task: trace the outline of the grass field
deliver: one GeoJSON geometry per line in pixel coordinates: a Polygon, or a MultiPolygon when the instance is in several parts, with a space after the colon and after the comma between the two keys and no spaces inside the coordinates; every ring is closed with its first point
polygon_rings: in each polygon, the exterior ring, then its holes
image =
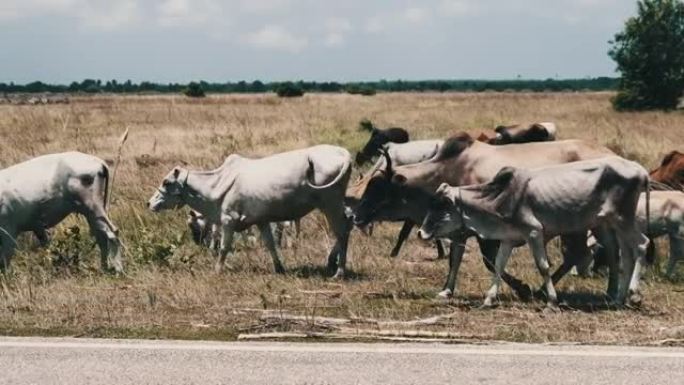
{"type": "MultiPolygon", "coordinates": [[[[383,94],[372,97],[341,95],[309,95],[295,99],[280,99],[271,95],[217,96],[195,101],[181,96],[75,97],[69,105],[33,106],[0,106],[0,168],[52,151],[78,150],[114,160],[119,136],[128,127],[131,131],[115,181],[111,214],[127,247],[125,277],[104,276],[97,270],[99,255],[83,221],[71,217],[53,231],[53,242],[48,250],[37,248],[29,236],[21,239],[22,249],[13,259],[13,271],[0,279],[0,333],[15,335],[64,335],[126,337],[233,339],[241,332],[335,330],[316,323],[314,316],[391,321],[408,321],[443,314],[450,316],[424,326],[408,323],[353,324],[362,336],[373,330],[439,332],[466,339],[544,342],[549,341],[656,344],[681,342],[684,337],[684,285],[663,279],[656,268],[646,273],[644,306],[638,310],[612,310],[605,307],[603,278],[566,277],[558,286],[564,311],[547,315],[542,301],[520,302],[504,287],[499,308],[488,310],[478,308],[491,279],[471,244],[461,271],[457,297],[450,301],[434,300],[447,271],[447,260],[434,261],[435,250],[411,238],[397,259],[387,257],[400,225],[387,223],[377,226],[372,238],[353,231],[348,257],[352,277],[342,282],[327,279],[321,267],[333,240],[326,233],[326,223],[320,214],[304,217],[302,237],[283,253],[287,276],[274,276],[270,257],[262,246],[240,242],[227,270],[219,275],[213,274],[213,255],[193,245],[185,226],[186,210],[152,215],[144,206],[160,180],[175,165],[187,163],[189,168],[216,168],[229,153],[257,156],[320,143],[337,144],[356,152],[368,137],[356,128],[360,119],[369,118],[380,126],[397,125],[407,128],[415,138],[444,138],[461,129],[474,133],[501,123],[552,121],[558,124],[560,138],[583,138],[598,141],[652,169],[667,151],[684,148],[683,113],[616,113],[610,109],[608,93],[560,93],[514,94],[485,93],[481,94],[383,94]],[[278,320],[277,314],[305,315],[303,322],[278,320]],[[264,310],[274,310],[275,316],[263,321],[264,310]]],[[[515,253],[508,269],[535,287],[541,283],[527,250],[515,253]]],[[[550,249],[555,265],[559,263],[555,242],[550,249]]]]}

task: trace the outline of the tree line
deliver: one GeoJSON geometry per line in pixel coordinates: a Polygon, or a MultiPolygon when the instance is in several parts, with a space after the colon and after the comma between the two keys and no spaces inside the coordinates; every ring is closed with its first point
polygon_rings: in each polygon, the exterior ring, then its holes
{"type": "Polygon", "coordinates": [[[179,93],[186,92],[190,86],[197,87],[207,93],[258,93],[275,92],[282,88],[293,87],[308,93],[338,93],[345,92],[353,94],[372,95],[378,92],[443,92],[524,91],[533,92],[556,91],[597,91],[616,90],[619,79],[610,77],[598,77],[581,79],[511,80],[424,80],[420,81],[398,80],[385,80],[365,82],[323,82],[309,81],[281,82],[243,81],[222,83],[201,81],[187,84],[179,83],[159,83],[144,81],[136,83],[129,80],[122,82],[115,80],[104,81],[96,79],[86,79],[80,82],[73,82],[69,85],[49,84],[39,81],[24,84],[0,83],[0,93],[112,93],[179,93]]]}

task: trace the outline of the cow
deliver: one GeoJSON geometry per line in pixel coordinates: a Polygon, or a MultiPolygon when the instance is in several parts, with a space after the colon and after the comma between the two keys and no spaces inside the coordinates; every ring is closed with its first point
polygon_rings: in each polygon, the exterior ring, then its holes
{"type": "Polygon", "coordinates": [[[556,125],[551,122],[543,122],[541,123],[533,123],[528,126],[524,125],[503,125],[497,126],[494,130],[494,135],[489,135],[482,133],[476,140],[484,142],[490,144],[497,145],[516,144],[533,142],[556,141],[556,125]]]}
{"type": "Polygon", "coordinates": [[[106,206],[110,171],[105,161],[94,156],[78,152],[67,152],[44,155],[0,170],[0,271],[5,271],[9,266],[17,245],[16,238],[21,232],[34,232],[43,246],[48,242],[46,230],[55,226],[73,212],[85,217],[101,253],[101,266],[103,271],[113,270],[117,273],[123,273],[123,266],[120,241],[117,236],[118,230],[106,214],[106,206]]]}
{"type": "MultiPolygon", "coordinates": [[[[646,254],[647,263],[653,263],[655,258],[655,249],[653,240],[662,237],[667,237],[669,241],[669,258],[665,274],[672,279],[677,263],[684,260],[684,193],[680,191],[657,191],[650,191],[650,198],[647,205],[645,193],[641,195],[638,203],[636,215],[640,230],[649,237],[649,247],[646,254]],[[647,213],[647,206],[651,207],[647,213]]],[[[598,271],[600,267],[606,264],[604,239],[600,237],[591,239],[589,245],[594,255],[594,271],[598,271]]]]}
{"type": "Polygon", "coordinates": [[[362,120],[359,127],[371,133],[368,141],[361,151],[357,153],[355,160],[356,166],[361,166],[367,162],[371,161],[373,157],[378,156],[380,149],[389,144],[404,144],[409,142],[409,134],[404,128],[395,127],[384,129],[375,128],[369,120],[362,120]]]}
{"type": "MultiPolygon", "coordinates": [[[[375,157],[386,151],[395,166],[399,166],[423,162],[436,156],[444,142],[443,140],[421,140],[409,142],[409,134],[403,128],[376,129],[369,121],[365,120],[360,123],[363,128],[371,132],[369,140],[356,157],[356,166],[361,166],[375,157]]],[[[481,134],[478,140],[494,145],[555,140],[556,127],[554,123],[548,122],[530,124],[526,127],[520,125],[498,126],[491,138],[485,134],[481,134]]],[[[350,186],[347,194],[349,207],[354,207],[358,202],[369,180],[378,170],[382,170],[386,164],[385,157],[380,157],[368,173],[354,184],[350,186]]],[[[410,220],[404,220],[398,239],[390,253],[390,257],[396,257],[405,241],[416,224],[410,220]]],[[[440,241],[435,240],[439,259],[444,256],[443,246],[440,241]]]]}
{"type": "MultiPolygon", "coordinates": [[[[354,183],[348,187],[346,195],[346,205],[352,209],[356,207],[370,179],[384,169],[386,163],[386,157],[389,157],[395,165],[402,165],[418,163],[428,160],[436,155],[443,144],[443,140],[421,140],[405,143],[389,143],[373,151],[374,155],[376,151],[379,153],[386,153],[387,156],[379,158],[371,170],[354,183]]],[[[409,219],[404,221],[397,240],[393,248],[390,253],[391,258],[397,256],[403,244],[410,234],[411,230],[418,224],[409,219]]],[[[438,254],[438,258],[443,258],[445,253],[441,241],[437,240],[436,245],[438,254]]],[[[365,152],[371,142],[364,147],[365,152]]],[[[376,218],[376,222],[383,219],[376,218]]],[[[357,154],[357,165],[359,157],[357,154]]]]}
{"type": "MultiPolygon", "coordinates": [[[[484,183],[492,179],[502,167],[511,166],[533,168],[549,165],[613,156],[613,152],[603,146],[581,140],[570,140],[497,146],[475,141],[468,133],[459,133],[447,140],[436,157],[421,163],[392,168],[389,157],[387,169],[371,178],[354,213],[354,223],[358,226],[364,226],[378,218],[401,220],[409,218],[415,223],[422,223],[430,203],[430,199],[441,182],[456,186],[484,183]]],[[[443,289],[438,295],[443,298],[454,294],[457,274],[464,250],[464,242],[476,233],[467,231],[452,236],[449,273],[443,289]]],[[[564,236],[565,255],[576,257],[564,261],[563,265],[554,274],[554,280],[559,280],[580,259],[590,258],[589,252],[586,248],[586,233],[564,236]]],[[[478,239],[486,267],[491,270],[495,267],[492,263],[498,245],[497,241],[478,239]]],[[[502,277],[522,298],[530,294],[529,286],[506,274],[502,277]]]]}
{"type": "Polygon", "coordinates": [[[650,172],[650,176],[653,181],[664,184],[672,188],[679,190],[684,190],[684,154],[675,150],[667,154],[663,159],[660,166],[650,172]]]}
{"type": "MultiPolygon", "coordinates": [[[[214,251],[218,249],[218,242],[220,238],[220,234],[218,230],[218,224],[214,223],[209,223],[207,219],[200,213],[191,209],[188,214],[186,222],[192,238],[195,244],[206,247],[214,251]]],[[[294,221],[294,225],[290,220],[285,222],[279,222],[271,226],[274,232],[276,244],[282,247],[284,238],[285,228],[295,226],[295,236],[298,237],[300,232],[300,225],[299,221],[294,221]]],[[[251,233],[247,239],[252,239],[251,233]]]]}
{"type": "Polygon", "coordinates": [[[166,175],[157,191],[148,202],[149,209],[154,212],[187,206],[200,213],[211,223],[219,223],[221,232],[220,249],[215,268],[217,272],[221,271],[228,254],[232,252],[233,235],[255,225],[259,228],[261,236],[271,255],[276,273],[285,273],[270,227],[271,222],[297,220],[315,209],[321,210],[326,217],[336,238],[336,242],[328,257],[328,268],[336,278],[342,278],[345,274],[347,246],[350,227],[345,213],[344,194],[351,172],[351,157],[348,151],[339,147],[327,145],[320,145],[286,152],[258,159],[247,158],[236,154],[229,155],[219,168],[209,171],[193,171],[180,167],[175,167],[166,175]]]}
{"type": "Polygon", "coordinates": [[[640,193],[645,192],[648,203],[649,180],[647,171],[637,163],[615,156],[529,170],[505,166],[489,183],[454,188],[444,183],[437,189],[435,201],[418,234],[423,239],[430,239],[435,236],[446,236],[463,228],[471,229],[483,238],[501,241],[495,264],[492,285],[483,304],[490,307],[498,294],[501,277],[513,248],[524,242],[529,245],[539,271],[543,278],[549,308],[557,308],[557,296],[549,270],[548,258],[545,250],[546,242],[559,235],[586,232],[586,229],[602,227],[616,237],[620,252],[620,274],[616,292],[610,294],[618,304],[624,304],[629,294],[631,300],[637,301],[640,270],[649,240],[641,232],[637,223],[636,211],[640,193]]]}

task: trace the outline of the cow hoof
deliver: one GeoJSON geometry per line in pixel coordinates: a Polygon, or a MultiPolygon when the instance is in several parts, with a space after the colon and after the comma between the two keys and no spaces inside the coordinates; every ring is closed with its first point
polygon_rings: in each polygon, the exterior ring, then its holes
{"type": "Polygon", "coordinates": [[[215,275],[216,274],[220,274],[222,271],[222,265],[218,264],[216,264],[214,268],[215,275]]]}
{"type": "Polygon", "coordinates": [[[453,293],[452,290],[448,289],[444,289],[437,294],[437,299],[449,299],[453,297],[453,293]]]}
{"type": "Polygon", "coordinates": [[[479,307],[482,309],[492,309],[497,307],[498,305],[498,303],[490,298],[486,298],[482,305],[479,307]]]}
{"type": "Polygon", "coordinates": [[[337,269],[337,272],[333,275],[332,279],[336,280],[340,280],[344,279],[345,273],[343,269],[337,269]]]}
{"type": "Polygon", "coordinates": [[[633,292],[635,293],[631,293],[629,298],[628,305],[632,307],[640,307],[642,303],[643,298],[641,294],[637,292],[633,292]]]}
{"type": "Polygon", "coordinates": [[[516,290],[516,294],[520,300],[524,301],[528,301],[532,298],[533,294],[532,290],[530,286],[525,284],[523,284],[516,290]]]}
{"type": "Polygon", "coordinates": [[[276,274],[285,274],[285,270],[284,267],[280,266],[276,267],[275,270],[276,274]]]}
{"type": "Polygon", "coordinates": [[[548,302],[546,306],[543,310],[542,312],[546,314],[560,313],[561,310],[556,302],[548,302]]]}

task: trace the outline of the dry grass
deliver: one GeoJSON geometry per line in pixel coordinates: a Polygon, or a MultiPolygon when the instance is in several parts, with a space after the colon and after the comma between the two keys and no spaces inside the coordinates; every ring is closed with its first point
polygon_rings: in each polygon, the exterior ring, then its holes
{"type": "MultiPolygon", "coordinates": [[[[320,268],[333,241],[325,234],[325,221],[317,214],[303,220],[303,236],[295,248],[283,251],[288,275],[275,276],[265,249],[241,243],[225,274],[212,274],[212,255],[192,245],[184,227],[185,212],[148,213],[144,205],[158,182],[175,164],[186,163],[197,169],[217,167],[227,154],[264,155],[278,151],[320,143],[339,144],[356,152],[368,135],[357,130],[358,120],[368,117],[381,126],[393,124],[408,128],[415,138],[445,137],[457,129],[474,131],[500,123],[549,120],[558,123],[561,138],[581,137],[599,141],[651,168],[667,151],[683,147],[684,114],[678,113],[615,113],[609,109],[609,94],[386,94],[370,97],[343,95],[310,95],[289,101],[271,96],[220,96],[198,101],[179,97],[94,97],[73,100],[69,105],[35,106],[0,106],[0,168],[40,154],[75,149],[111,160],[115,157],[117,139],[127,126],[131,132],[117,177],[111,214],[127,246],[127,278],[106,277],[97,271],[97,251],[89,237],[75,235],[67,229],[77,224],[85,231],[84,222],[72,218],[56,229],[51,251],[36,249],[28,237],[23,238],[23,250],[14,259],[14,272],[0,279],[0,332],[7,334],[76,335],[92,336],[232,339],[258,322],[261,309],[276,309],[298,314],[407,320],[457,311],[447,322],[427,329],[447,330],[469,338],[523,341],[567,341],[609,343],[650,343],[667,338],[684,338],[684,295],[681,283],[669,283],[652,271],[647,273],[645,305],[641,310],[607,310],[602,295],[606,280],[568,277],[558,287],[568,305],[561,314],[544,314],[542,302],[521,303],[504,290],[500,307],[491,311],[477,309],[490,279],[474,249],[464,260],[457,299],[446,303],[432,299],[446,276],[447,261],[433,261],[436,252],[412,238],[397,260],[387,257],[398,230],[398,224],[382,224],[371,239],[355,231],[350,242],[351,279],[341,282],[327,280],[320,268]],[[63,257],[62,266],[55,261],[57,253],[63,257]]],[[[536,286],[541,282],[526,251],[513,256],[509,269],[536,286]]],[[[286,331],[293,326],[283,325],[273,328],[286,331]]]]}

